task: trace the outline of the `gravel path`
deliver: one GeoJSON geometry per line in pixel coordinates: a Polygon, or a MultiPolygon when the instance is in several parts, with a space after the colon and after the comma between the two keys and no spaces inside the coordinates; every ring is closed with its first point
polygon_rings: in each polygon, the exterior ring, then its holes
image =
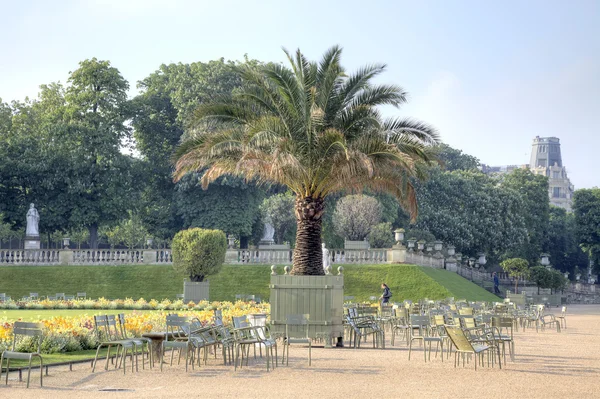
{"type": "Polygon", "coordinates": [[[104,371],[101,363],[100,370],[91,375],[89,364],[77,365],[72,372],[66,367],[50,368],[50,375],[44,379],[45,388],[40,388],[37,374],[32,375],[31,388],[27,390],[24,383],[17,382],[15,373],[10,375],[8,387],[0,383],[0,398],[46,398],[51,397],[72,398],[119,397],[178,398],[212,397],[227,398],[294,398],[298,397],[389,398],[401,397],[440,398],[600,398],[600,305],[569,306],[568,328],[560,334],[553,330],[537,333],[532,329],[516,333],[516,361],[508,363],[503,369],[482,367],[475,371],[472,364],[454,369],[452,358],[442,363],[439,357],[425,364],[420,347],[414,353],[414,357],[408,362],[408,351],[404,343],[397,343],[395,348],[388,345],[386,350],[370,349],[335,349],[313,348],[313,367],[307,365],[307,349],[297,346],[291,349],[290,365],[267,373],[263,358],[250,363],[250,367],[233,372],[233,367],[223,365],[221,359],[209,359],[209,364],[186,374],[182,366],[165,367],[163,374],[157,368],[123,376],[122,371],[104,371]]]}

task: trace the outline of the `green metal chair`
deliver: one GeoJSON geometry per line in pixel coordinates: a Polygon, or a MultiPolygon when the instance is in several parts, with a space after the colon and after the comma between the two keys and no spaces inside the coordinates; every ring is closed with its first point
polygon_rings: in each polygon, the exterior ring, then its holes
{"type": "Polygon", "coordinates": [[[423,342],[424,352],[424,360],[427,361],[427,342],[429,345],[429,360],[431,355],[431,346],[434,341],[436,344],[436,357],[437,355],[438,346],[441,347],[441,358],[443,362],[443,349],[444,337],[434,333],[437,329],[431,329],[430,318],[429,316],[410,315],[409,342],[409,360],[410,360],[412,349],[412,344],[415,340],[423,342]]]}
{"type": "Polygon", "coordinates": [[[308,352],[309,366],[311,366],[312,362],[311,349],[312,351],[312,340],[309,336],[309,314],[295,314],[293,315],[287,315],[285,327],[285,336],[283,341],[284,349],[283,347],[282,365],[286,355],[286,346],[287,348],[287,354],[286,365],[289,365],[289,350],[290,344],[296,343],[303,344],[308,344],[309,348],[308,352]],[[299,334],[299,337],[292,337],[292,334],[299,334]]]}
{"type": "Polygon", "coordinates": [[[108,370],[108,365],[112,346],[117,349],[116,355],[115,368],[119,367],[122,363],[124,375],[126,372],[126,361],[127,353],[131,350],[132,373],[134,370],[134,363],[133,356],[136,355],[136,364],[137,362],[137,354],[135,350],[135,345],[133,341],[127,339],[123,339],[119,334],[114,316],[110,320],[107,315],[96,315],[94,318],[95,333],[100,343],[97,349],[91,372],[94,373],[100,351],[102,347],[107,347],[107,353],[106,357],[105,370],[108,370]],[[119,358],[119,352],[121,352],[121,356],[119,358]]]}
{"type": "Polygon", "coordinates": [[[394,309],[393,308],[394,316],[392,321],[391,334],[392,332],[391,343],[394,347],[395,343],[395,337],[398,332],[401,332],[401,337],[403,337],[405,341],[407,346],[409,345],[409,326],[407,321],[409,317],[408,314],[408,310],[404,307],[399,307],[394,309]]]}
{"type": "Polygon", "coordinates": [[[511,360],[514,361],[515,356],[514,329],[514,322],[513,318],[504,316],[493,316],[491,322],[491,326],[498,329],[499,335],[497,338],[502,345],[502,352],[504,356],[504,360],[506,365],[506,357],[505,344],[508,343],[509,345],[509,351],[511,360]]]}
{"type": "Polygon", "coordinates": [[[0,356],[0,377],[1,379],[2,367],[4,359],[7,359],[6,372],[6,385],[8,385],[8,376],[10,368],[10,359],[21,360],[28,360],[27,388],[29,388],[32,363],[32,359],[35,357],[39,358],[40,366],[40,386],[43,386],[43,360],[40,352],[43,336],[42,325],[38,323],[18,322],[13,323],[13,343],[11,351],[5,350],[0,356]],[[32,337],[33,339],[37,338],[37,347],[36,352],[30,353],[25,353],[16,351],[17,342],[21,341],[25,337],[32,337]]]}
{"type": "MultiPolygon", "coordinates": [[[[485,344],[473,343],[470,342],[463,331],[460,327],[445,326],[446,332],[448,336],[455,348],[455,358],[454,365],[456,368],[457,360],[459,364],[461,362],[457,355],[462,354],[463,364],[464,368],[466,355],[472,354],[474,357],[475,370],[477,370],[477,363],[483,364],[483,360],[480,355],[491,348],[491,346],[485,344]]],[[[489,363],[489,357],[488,359],[488,365],[489,363]]]]}
{"type": "Polygon", "coordinates": [[[234,366],[236,370],[241,350],[241,358],[240,367],[243,366],[244,355],[246,358],[246,365],[248,365],[250,345],[254,347],[256,358],[256,346],[264,345],[265,347],[267,372],[270,370],[271,362],[276,368],[277,358],[277,352],[275,352],[275,358],[273,362],[273,349],[277,350],[276,340],[270,337],[265,326],[252,326],[248,321],[246,316],[232,318],[234,328],[233,331],[236,347],[235,364],[234,366]]]}
{"type": "MultiPolygon", "coordinates": [[[[148,338],[140,337],[129,337],[127,330],[125,326],[126,322],[125,316],[124,312],[117,315],[118,325],[121,337],[124,339],[130,340],[135,344],[136,359],[137,357],[138,348],[141,352],[142,358],[142,366],[145,370],[144,355],[145,355],[144,348],[144,344],[146,347],[147,353],[150,366],[151,370],[153,365],[152,344],[152,340],[148,338]]],[[[109,315],[108,318],[114,318],[114,315],[109,315]]]]}
{"type": "Polygon", "coordinates": [[[166,330],[167,328],[165,339],[162,343],[160,365],[161,373],[163,369],[163,360],[166,349],[171,349],[171,360],[170,364],[172,367],[175,351],[179,350],[178,363],[180,363],[183,351],[185,351],[185,370],[188,371],[188,363],[190,363],[190,351],[192,354],[191,358],[192,370],[194,367],[194,353],[191,341],[186,333],[186,329],[189,333],[191,329],[191,324],[187,317],[171,314],[166,316],[166,330]]]}

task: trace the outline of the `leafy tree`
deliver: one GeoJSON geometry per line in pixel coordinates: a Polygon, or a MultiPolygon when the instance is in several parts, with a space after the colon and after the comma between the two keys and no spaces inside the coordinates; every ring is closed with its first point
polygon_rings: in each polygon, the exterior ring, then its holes
{"type": "Polygon", "coordinates": [[[519,247],[510,253],[528,259],[530,263],[537,262],[541,253],[547,250],[548,244],[548,238],[547,234],[549,225],[549,217],[550,207],[548,193],[548,180],[545,176],[539,175],[534,175],[529,169],[517,169],[505,176],[501,184],[504,187],[511,188],[520,194],[523,199],[522,212],[527,228],[527,239],[519,247]]]}
{"type": "Polygon", "coordinates": [[[441,143],[435,147],[436,149],[441,166],[448,171],[462,170],[467,171],[473,171],[478,169],[480,162],[478,158],[465,153],[461,150],[455,149],[444,143],[441,143]]]}
{"type": "Polygon", "coordinates": [[[389,248],[394,244],[394,240],[392,230],[392,224],[388,222],[383,222],[385,223],[380,223],[372,227],[372,228],[368,235],[368,240],[372,248],[389,248]]]}
{"type": "MultiPolygon", "coordinates": [[[[278,194],[265,198],[261,204],[260,209],[263,215],[263,220],[266,220],[274,226],[276,243],[282,244],[286,238],[295,233],[296,223],[294,213],[294,194],[288,191],[288,192],[278,194]]],[[[293,237],[290,237],[289,241],[293,241],[293,237]]]]}
{"type": "Polygon", "coordinates": [[[79,68],[71,73],[65,97],[66,105],[66,114],[69,124],[63,143],[71,148],[70,156],[73,167],[69,177],[71,181],[69,193],[75,202],[71,218],[72,224],[88,226],[90,234],[90,246],[96,249],[98,240],[98,227],[100,223],[118,220],[128,208],[131,200],[132,164],[135,160],[124,155],[120,151],[122,144],[130,138],[130,130],[125,123],[129,115],[127,96],[128,84],[117,69],[111,66],[109,61],[100,61],[95,58],[81,62],[79,68]]]}
{"type": "Polygon", "coordinates": [[[380,222],[382,213],[380,204],[375,198],[365,195],[350,195],[342,198],[337,202],[333,217],[335,230],[337,234],[350,240],[364,240],[370,232],[372,227],[380,222]]]}
{"type": "MultiPolygon", "coordinates": [[[[209,213],[208,219],[219,219],[220,209],[212,209],[209,205],[208,201],[227,202],[232,197],[242,197],[246,194],[235,191],[245,189],[241,179],[238,186],[226,184],[223,190],[209,194],[203,199],[204,193],[187,182],[184,187],[176,187],[172,180],[173,168],[170,157],[183,135],[186,124],[193,111],[198,105],[231,95],[242,83],[240,76],[232,68],[236,63],[221,59],[205,63],[177,64],[161,65],[159,69],[138,83],[138,88],[141,93],[132,100],[134,136],[136,141],[136,146],[143,158],[147,174],[143,180],[147,183],[142,194],[141,202],[142,218],[152,234],[157,237],[170,238],[184,226],[201,225],[190,220],[200,213],[209,213]],[[179,207],[183,201],[187,210],[181,213],[179,207]],[[199,209],[193,209],[196,201],[205,203],[199,205],[199,209]],[[222,196],[216,199],[217,194],[222,196]]],[[[238,214],[247,210],[241,203],[234,212],[238,214]]],[[[223,229],[219,224],[210,224],[204,227],[223,229]]],[[[231,233],[238,233],[242,230],[249,230],[245,228],[224,231],[231,233]]],[[[253,221],[242,216],[245,226],[253,221]]],[[[250,208],[247,212],[255,212],[257,208],[250,208]]],[[[256,61],[246,60],[247,63],[256,64],[256,61]]]]}
{"type": "MultiPolygon", "coordinates": [[[[3,241],[10,240],[12,237],[11,226],[9,223],[5,223],[4,220],[4,216],[1,212],[0,215],[0,247],[1,249],[1,244],[3,241]]],[[[9,245],[10,247],[10,242],[9,245]]]]}
{"type": "Polygon", "coordinates": [[[574,214],[569,212],[562,208],[551,206],[550,208],[548,236],[548,252],[550,255],[550,260],[553,267],[563,272],[569,272],[573,277],[575,274],[575,267],[587,268],[589,261],[587,255],[581,248],[577,240],[577,226],[574,214]]]}
{"type": "Polygon", "coordinates": [[[436,167],[429,170],[429,179],[417,185],[417,193],[420,205],[420,213],[414,228],[430,232],[438,239],[455,246],[458,252],[474,256],[479,252],[487,253],[491,260],[502,257],[505,251],[516,248],[527,239],[527,231],[522,210],[523,201],[518,192],[508,188],[497,185],[495,181],[480,172],[466,171],[445,172],[436,167]]]}
{"type": "Polygon", "coordinates": [[[87,242],[89,239],[89,230],[81,228],[77,229],[74,229],[70,230],[69,235],[70,240],[75,243],[77,244],[77,249],[81,249],[81,244],[87,242]]]}
{"type": "Polygon", "coordinates": [[[518,293],[518,278],[527,278],[529,275],[529,263],[527,260],[520,258],[509,258],[500,263],[500,265],[504,271],[508,273],[510,277],[515,278],[515,294],[518,293]]]}
{"type": "MultiPolygon", "coordinates": [[[[219,184],[211,185],[207,190],[203,190],[198,180],[199,176],[192,173],[181,180],[176,188],[177,192],[175,197],[177,209],[185,227],[199,227],[207,229],[217,229],[246,239],[251,236],[257,220],[261,220],[259,208],[265,194],[253,184],[246,184],[240,179],[227,176],[220,179],[219,184]]],[[[258,226],[260,233],[262,235],[262,227],[258,226]]],[[[245,241],[242,247],[247,246],[245,241]]]]}
{"type": "Polygon", "coordinates": [[[341,48],[334,47],[327,51],[320,62],[309,62],[299,50],[295,55],[286,52],[291,68],[278,64],[256,66],[243,66],[236,68],[244,83],[233,99],[202,105],[195,110],[193,127],[188,138],[177,150],[175,178],[180,179],[189,172],[202,170],[202,183],[205,188],[222,175],[231,174],[265,183],[276,183],[288,187],[296,195],[295,210],[297,229],[292,275],[323,275],[321,241],[322,221],[327,195],[343,190],[368,188],[391,193],[416,216],[416,197],[410,177],[422,177],[421,161],[431,161],[429,145],[437,143],[436,133],[427,125],[409,120],[383,119],[377,109],[379,105],[400,105],[407,100],[403,89],[393,85],[375,85],[372,79],[385,70],[383,65],[368,66],[348,75],[340,64],[341,48]]]}
{"type": "Polygon", "coordinates": [[[535,266],[530,269],[530,277],[531,281],[535,282],[538,287],[538,295],[540,288],[551,288],[553,281],[553,276],[551,272],[546,267],[540,266],[535,266]]]}
{"type": "Polygon", "coordinates": [[[600,257],[600,188],[593,188],[591,189],[582,189],[575,191],[574,196],[573,207],[577,229],[577,235],[578,241],[583,249],[588,255],[593,262],[597,273],[600,257]]]}
{"type": "Polygon", "coordinates": [[[112,233],[110,234],[112,243],[124,244],[129,249],[139,248],[144,246],[146,237],[149,235],[143,224],[139,216],[130,211],[128,219],[121,221],[121,223],[114,228],[112,233]]]}
{"type": "Polygon", "coordinates": [[[173,261],[173,267],[177,272],[189,276],[191,281],[201,282],[208,276],[217,274],[223,265],[227,248],[227,242],[225,234],[221,231],[217,230],[208,230],[196,228],[179,231],[175,236],[172,243],[173,261]]]}

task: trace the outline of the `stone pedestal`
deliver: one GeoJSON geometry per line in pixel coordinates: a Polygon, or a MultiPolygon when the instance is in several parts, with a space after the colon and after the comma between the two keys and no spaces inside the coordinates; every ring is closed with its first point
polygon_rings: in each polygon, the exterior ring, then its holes
{"type": "Polygon", "coordinates": [[[26,236],[24,242],[24,249],[39,249],[41,248],[40,241],[40,237],[38,236],[26,236]]]}
{"type": "Polygon", "coordinates": [[[396,245],[387,251],[387,263],[405,263],[406,261],[406,255],[407,249],[403,246],[396,246],[396,245]]]}

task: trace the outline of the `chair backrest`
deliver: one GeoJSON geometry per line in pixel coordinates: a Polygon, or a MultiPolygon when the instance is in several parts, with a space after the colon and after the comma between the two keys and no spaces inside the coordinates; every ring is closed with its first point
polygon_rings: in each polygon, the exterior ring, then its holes
{"type": "Polygon", "coordinates": [[[383,317],[391,317],[393,314],[393,306],[388,304],[382,304],[380,308],[380,316],[383,317]]]}
{"type": "Polygon", "coordinates": [[[361,307],[358,309],[360,317],[361,316],[376,316],[378,313],[378,309],[374,307],[368,306],[364,307],[361,307]]]}
{"type": "Polygon", "coordinates": [[[507,329],[510,333],[511,337],[513,336],[513,331],[514,321],[511,317],[499,316],[493,316],[492,319],[491,324],[492,322],[492,327],[497,327],[501,334],[503,330],[503,329],[507,329]]]}
{"type": "Polygon", "coordinates": [[[223,319],[222,310],[218,309],[215,309],[214,312],[213,317],[213,321],[216,326],[224,326],[223,319]]]}
{"type": "Polygon", "coordinates": [[[249,327],[250,325],[250,323],[248,321],[246,316],[244,315],[245,316],[236,317],[232,317],[232,320],[234,328],[242,328],[249,327]]]}
{"type": "Polygon", "coordinates": [[[64,301],[65,297],[65,293],[64,292],[62,293],[56,293],[55,296],[57,300],[63,299],[64,301]]]}
{"type": "Polygon", "coordinates": [[[471,316],[459,316],[461,327],[466,329],[467,328],[474,328],[475,326],[475,321],[473,317],[471,316]]]}
{"type": "Polygon", "coordinates": [[[465,307],[458,309],[459,315],[473,315],[473,308],[471,307],[465,307]]]}
{"type": "Polygon", "coordinates": [[[107,320],[107,315],[94,315],[94,327],[95,333],[99,341],[108,340],[106,341],[112,340],[108,327],[107,320]]]}
{"type": "Polygon", "coordinates": [[[415,329],[419,330],[418,331],[418,336],[425,336],[430,325],[430,321],[429,316],[411,315],[410,318],[410,326],[411,326],[410,330],[411,336],[415,336],[415,329]]]}
{"type": "Polygon", "coordinates": [[[310,314],[292,314],[290,315],[286,315],[286,324],[285,328],[287,337],[291,336],[289,332],[302,333],[303,339],[304,337],[309,338],[309,322],[310,314]]]}
{"type": "Polygon", "coordinates": [[[18,321],[13,323],[13,343],[12,350],[15,351],[18,340],[19,341],[24,337],[37,337],[37,347],[34,353],[40,353],[41,345],[43,339],[43,335],[42,324],[38,323],[24,322],[20,322],[18,321]]]}
{"type": "Polygon", "coordinates": [[[463,331],[460,327],[452,326],[445,326],[446,333],[458,351],[465,352],[474,352],[473,346],[469,341],[463,331]]]}
{"type": "Polygon", "coordinates": [[[561,312],[561,316],[566,316],[567,312],[567,306],[562,306],[561,312]]]}
{"type": "Polygon", "coordinates": [[[85,299],[86,297],[86,292],[77,292],[76,295],[77,299],[81,299],[81,298],[85,299]]]}
{"type": "Polygon", "coordinates": [[[32,299],[38,299],[39,297],[38,293],[34,292],[30,292],[29,294],[29,298],[32,299]]]}
{"type": "Polygon", "coordinates": [[[118,326],[120,333],[120,334],[123,339],[127,339],[129,338],[127,333],[126,324],[125,313],[121,313],[117,315],[118,326]]]}
{"type": "Polygon", "coordinates": [[[445,319],[444,315],[433,315],[432,317],[433,325],[438,326],[443,326],[445,323],[445,319]]]}
{"type": "Polygon", "coordinates": [[[175,314],[171,314],[166,316],[166,320],[167,340],[170,336],[173,338],[182,338],[186,336],[190,330],[190,322],[188,318],[184,316],[179,316],[175,314]]]}
{"type": "Polygon", "coordinates": [[[347,308],[347,313],[350,318],[354,318],[358,317],[358,309],[354,307],[349,307],[351,308],[347,308]]]}

